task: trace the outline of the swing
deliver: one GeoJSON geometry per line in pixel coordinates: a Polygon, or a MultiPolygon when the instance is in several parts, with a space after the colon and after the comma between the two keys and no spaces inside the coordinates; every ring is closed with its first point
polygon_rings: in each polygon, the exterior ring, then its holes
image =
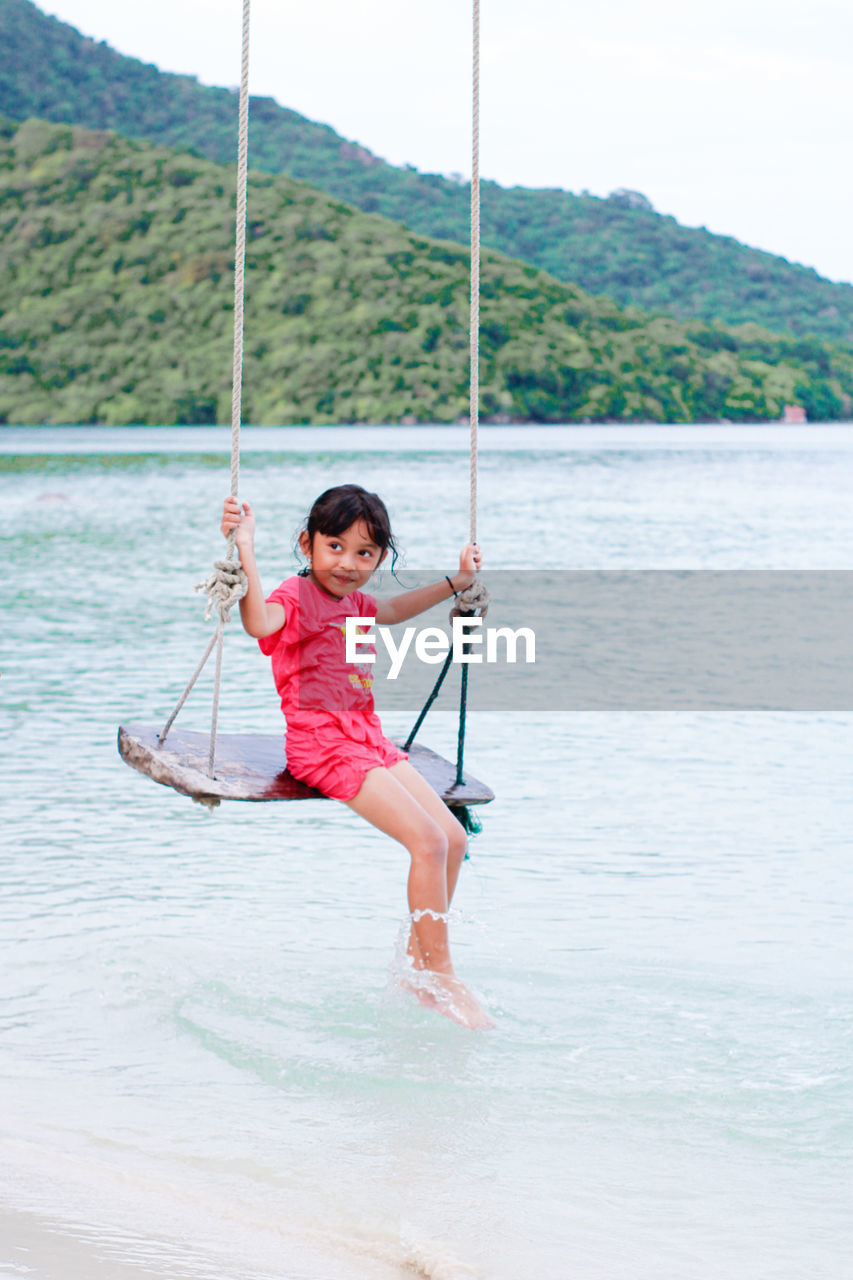
{"type": "MultiPolygon", "coordinates": [[[[206,621],[214,609],[218,615],[215,631],[178,702],[163,728],[135,723],[119,726],[118,751],[127,764],[154,780],[211,808],[226,800],[259,801],[328,798],[286,772],[281,734],[217,734],[224,630],[232,608],[245,592],[245,577],[237,559],[233,532],[228,539],[227,559],[217,561],[203,588],[208,598],[206,621]],[[173,722],[215,648],[217,653],[210,734],[172,729],[173,722]]],[[[242,376],[248,134],[248,65],[250,0],[243,0],[242,54],[239,117],[234,304],[234,346],[232,395],[231,494],[238,495],[242,376]]],[[[470,831],[480,829],[467,806],[486,804],[495,797],[488,787],[463,771],[468,665],[463,663],[456,765],[413,741],[450,668],[450,653],[430,695],[403,747],[411,763],[470,831]]],[[[476,542],[477,477],[479,286],[479,0],[473,0],[473,162],[471,199],[470,416],[470,541],[476,542]]],[[[477,582],[460,594],[453,613],[484,616],[489,598],[483,585],[477,582]]]]}
{"type": "MultiPolygon", "coordinates": [[[[223,799],[251,801],[326,799],[323,793],[292,777],[285,769],[281,734],[223,734],[218,736],[214,777],[207,775],[209,740],[207,733],[176,730],[162,746],[159,733],[151,726],[129,724],[119,728],[119,751],[127,763],[152,778],[202,803],[212,805],[223,799]]],[[[454,764],[425,747],[414,743],[409,749],[410,762],[451,808],[488,803],[494,796],[490,789],[466,774],[461,784],[456,784],[454,764]]]]}

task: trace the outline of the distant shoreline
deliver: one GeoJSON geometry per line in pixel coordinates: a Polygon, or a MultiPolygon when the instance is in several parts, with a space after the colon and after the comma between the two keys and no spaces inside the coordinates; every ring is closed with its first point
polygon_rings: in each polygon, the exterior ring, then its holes
{"type": "MultiPolygon", "coordinates": [[[[653,430],[733,429],[738,431],[759,428],[780,428],[792,432],[853,427],[853,419],[791,423],[777,418],[734,421],[725,419],[684,422],[628,421],[617,419],[571,422],[545,422],[529,419],[498,421],[483,418],[479,420],[479,430],[507,431],[519,428],[535,430],[580,430],[617,429],[631,431],[653,430]]],[[[318,423],[242,424],[241,431],[265,432],[282,431],[344,431],[351,432],[379,430],[411,432],[421,430],[440,431],[469,430],[469,421],[443,422],[378,422],[318,423]]],[[[229,432],[230,424],[212,424],[198,423],[164,424],[50,423],[24,424],[0,422],[0,431],[93,431],[97,432],[152,431],[229,432]]]]}

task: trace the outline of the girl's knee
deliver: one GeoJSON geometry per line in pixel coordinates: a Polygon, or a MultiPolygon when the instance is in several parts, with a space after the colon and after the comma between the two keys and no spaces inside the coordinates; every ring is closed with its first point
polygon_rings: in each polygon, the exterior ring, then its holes
{"type": "Polygon", "coordinates": [[[460,823],[454,819],[454,824],[448,835],[448,861],[452,864],[458,866],[464,859],[467,848],[467,833],[460,823]]]}
{"type": "Polygon", "coordinates": [[[447,835],[435,822],[423,827],[412,840],[410,850],[413,860],[435,863],[442,866],[446,865],[448,859],[449,843],[447,835]]]}

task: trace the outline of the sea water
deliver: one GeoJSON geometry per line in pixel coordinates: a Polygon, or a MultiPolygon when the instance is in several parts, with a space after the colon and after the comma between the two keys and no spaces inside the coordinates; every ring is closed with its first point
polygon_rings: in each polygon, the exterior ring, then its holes
{"type": "MultiPolygon", "coordinates": [[[[194,587],[220,552],[219,509],[229,488],[226,433],[215,430],[0,429],[2,512],[2,885],[0,889],[0,1274],[46,1280],[123,1280],[143,1276],[254,1280],[368,1280],[419,1275],[437,1280],[845,1280],[851,1273],[851,1144],[853,717],[849,712],[484,712],[469,718],[466,765],[497,792],[464,869],[451,928],[457,968],[495,1016],[495,1031],[475,1035],[417,1005],[395,981],[406,872],[406,854],[335,803],[223,805],[213,814],[126,768],[115,752],[120,720],[163,721],[189,676],[209,634],[194,587]]],[[[510,428],[481,432],[479,536],[488,566],[518,569],[850,569],[853,565],[853,428],[510,428]]],[[[293,539],[308,505],[326,485],[358,480],[386,496],[407,567],[452,570],[468,531],[466,437],[458,428],[245,431],[241,492],[257,511],[259,567],[269,588],[294,569],[293,539]]],[[[221,729],[282,730],[267,665],[235,621],[227,633],[221,729]]],[[[455,750],[455,690],[431,715],[422,739],[449,756],[455,750]]],[[[205,677],[181,714],[184,726],[205,728],[211,700],[205,677]]],[[[395,709],[388,732],[409,728],[395,709]]]]}

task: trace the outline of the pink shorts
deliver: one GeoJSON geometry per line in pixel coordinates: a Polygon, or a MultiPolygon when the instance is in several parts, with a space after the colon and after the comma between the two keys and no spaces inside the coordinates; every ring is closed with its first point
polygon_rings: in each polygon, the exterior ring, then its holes
{"type": "Polygon", "coordinates": [[[408,760],[408,755],[370,726],[364,741],[355,741],[334,724],[325,724],[314,727],[310,733],[289,729],[286,735],[286,752],[288,769],[292,776],[319,790],[329,797],[343,801],[351,800],[359,791],[367,773],[375,767],[389,767],[402,760],[408,760]]]}

